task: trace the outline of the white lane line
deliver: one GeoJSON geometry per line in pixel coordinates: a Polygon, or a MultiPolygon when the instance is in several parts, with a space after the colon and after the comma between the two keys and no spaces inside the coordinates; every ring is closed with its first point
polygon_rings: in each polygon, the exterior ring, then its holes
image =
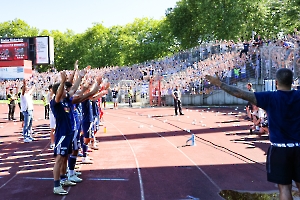
{"type": "Polygon", "coordinates": [[[23,177],[24,179],[37,180],[52,180],[53,182],[53,178],[49,178],[37,177],[23,177]]]}
{"type": "MultiPolygon", "coordinates": [[[[0,188],[1,189],[5,186],[11,181],[19,174],[23,171],[22,170],[26,169],[27,166],[25,165],[24,167],[17,172],[16,173],[15,175],[11,177],[8,181],[3,184],[0,188]]],[[[41,153],[47,149],[49,144],[47,144],[47,146],[43,149],[42,149],[40,153],[41,153]]],[[[38,153],[35,157],[35,158],[32,159],[32,161],[38,158],[39,156],[39,155],[38,153]]],[[[27,163],[30,164],[30,163],[31,162],[27,163]]]]}
{"type": "MultiPolygon", "coordinates": [[[[153,129],[146,126],[146,128],[150,130],[154,133],[155,133],[165,140],[169,143],[180,152],[195,166],[196,166],[199,171],[201,171],[201,173],[219,190],[220,192],[221,190],[221,189],[204,171],[190,158],[182,151],[175,145],[167,139],[157,132],[153,130],[153,129]]],[[[135,123],[140,125],[140,121],[136,120],[129,120],[135,123]]],[[[161,122],[160,121],[155,119],[155,118],[152,119],[157,121],[161,122]]],[[[156,127],[159,128],[161,129],[161,127],[156,127]]],[[[118,128],[117,129],[120,131],[118,128]]],[[[165,129],[167,128],[162,128],[165,129]]],[[[123,136],[125,137],[124,134],[123,136]]],[[[117,117],[116,115],[115,117],[117,117]]]]}
{"type": "MultiPolygon", "coordinates": [[[[71,188],[71,186],[69,186],[67,190],[68,194],[71,188]]],[[[64,195],[62,199],[62,200],[66,200],[65,199],[67,196],[68,195],[64,195]]]]}
{"type": "MultiPolygon", "coordinates": [[[[86,180],[95,181],[129,181],[129,179],[123,178],[89,178],[86,180]]],[[[23,177],[24,179],[37,180],[52,180],[53,182],[53,176],[52,178],[46,177],[23,177]]],[[[1,176],[0,178],[2,178],[1,176]]]]}
{"type": "Polygon", "coordinates": [[[133,149],[133,148],[130,143],[127,139],[126,137],[120,129],[119,129],[113,124],[109,122],[109,123],[117,129],[122,135],[126,141],[128,145],[129,145],[135,159],[136,164],[137,168],[138,175],[139,179],[140,189],[141,196],[141,200],[145,200],[143,185],[142,178],[139,165],[136,155],[133,149]]]}
{"type": "Polygon", "coordinates": [[[119,178],[89,178],[86,180],[99,181],[129,181],[129,179],[119,178]]]}
{"type": "MultiPolygon", "coordinates": [[[[150,130],[154,133],[155,133],[165,140],[169,143],[180,152],[192,163],[193,163],[194,167],[195,165],[199,171],[201,171],[202,175],[203,173],[209,181],[220,191],[221,191],[221,189],[204,171],[190,158],[182,151],[176,146],[171,142],[160,134],[152,129],[153,128],[145,127],[150,130]]],[[[135,121],[137,120],[130,120],[132,121],[137,124],[139,123],[135,121]]],[[[160,128],[162,127],[158,127],[156,128],[160,128]]],[[[159,120],[154,119],[157,121],[159,120]]],[[[166,129],[165,127],[164,129],[166,129]]]]}
{"type": "Polygon", "coordinates": [[[193,165],[197,167],[197,169],[201,171],[201,173],[203,173],[210,182],[220,191],[221,191],[221,188],[210,178],[211,177],[207,175],[194,161],[176,146],[171,142],[163,136],[157,132],[155,131],[151,128],[146,127],[150,130],[158,135],[169,143],[180,152],[191,162],[193,163],[193,165]]]}

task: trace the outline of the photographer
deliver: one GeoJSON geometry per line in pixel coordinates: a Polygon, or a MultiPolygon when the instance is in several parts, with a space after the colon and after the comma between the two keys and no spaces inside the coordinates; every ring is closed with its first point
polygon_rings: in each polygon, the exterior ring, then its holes
{"type": "Polygon", "coordinates": [[[269,134],[268,121],[267,117],[266,115],[262,123],[261,122],[261,126],[259,130],[259,133],[258,133],[260,136],[264,134],[269,134]]]}
{"type": "MultiPolygon", "coordinates": [[[[246,119],[247,120],[251,120],[252,122],[252,114],[251,114],[253,110],[252,104],[248,101],[246,107],[245,106],[247,116],[246,119]]],[[[247,88],[249,92],[254,92],[254,89],[252,87],[252,83],[248,83],[247,86],[247,88]]]]}

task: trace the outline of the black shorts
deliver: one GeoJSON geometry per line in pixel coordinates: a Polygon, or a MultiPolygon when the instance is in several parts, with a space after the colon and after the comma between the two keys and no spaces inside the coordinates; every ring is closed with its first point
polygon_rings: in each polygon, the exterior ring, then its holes
{"type": "Polygon", "coordinates": [[[106,102],[106,97],[103,97],[102,95],[101,101],[102,103],[106,102]]]}
{"type": "Polygon", "coordinates": [[[267,181],[283,185],[287,185],[292,184],[292,179],[296,182],[300,183],[300,151],[300,147],[282,147],[270,146],[268,150],[266,165],[267,175],[267,181]]]}

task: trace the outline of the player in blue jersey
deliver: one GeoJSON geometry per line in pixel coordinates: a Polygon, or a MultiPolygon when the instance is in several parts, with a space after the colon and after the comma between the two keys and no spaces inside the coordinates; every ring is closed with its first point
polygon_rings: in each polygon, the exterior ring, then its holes
{"type": "Polygon", "coordinates": [[[66,186],[71,186],[77,184],[67,179],[66,175],[67,163],[69,154],[72,152],[72,140],[76,129],[73,111],[73,96],[78,88],[80,84],[83,77],[85,76],[86,70],[80,70],[79,75],[71,89],[67,92],[65,85],[67,79],[66,72],[62,71],[61,74],[61,83],[53,84],[53,92],[56,96],[51,100],[50,104],[53,114],[56,119],[55,140],[54,157],[55,155],[55,164],[53,169],[54,181],[54,186],[53,193],[58,194],[64,195],[68,192],[64,190],[61,185],[66,186]]]}
{"type": "Polygon", "coordinates": [[[93,110],[93,104],[92,102],[100,98],[104,95],[107,94],[107,89],[109,86],[109,84],[103,84],[103,85],[97,94],[96,94],[90,98],[82,102],[82,117],[83,115],[82,122],[82,129],[84,136],[84,142],[82,146],[83,154],[82,164],[92,164],[93,162],[88,156],[87,158],[88,145],[90,141],[94,138],[94,134],[95,128],[93,110]]]}
{"type": "MultiPolygon", "coordinates": [[[[72,141],[72,147],[73,151],[68,160],[69,171],[68,172],[68,178],[70,181],[78,183],[82,181],[82,179],[77,176],[77,175],[81,174],[79,172],[75,172],[75,167],[79,149],[80,143],[80,133],[82,125],[82,107],[81,102],[84,101],[99,91],[102,78],[101,77],[97,79],[97,83],[91,91],[84,94],[84,92],[88,89],[84,87],[83,86],[82,90],[77,91],[74,95],[73,98],[72,103],[74,103],[73,107],[74,111],[73,113],[76,126],[72,141]]],[[[68,92],[72,85],[70,82],[66,82],[65,84],[68,92]]]]}
{"type": "Polygon", "coordinates": [[[94,127],[93,128],[94,132],[94,136],[91,140],[91,147],[93,150],[97,150],[99,149],[97,144],[96,143],[96,134],[98,131],[100,127],[100,113],[98,105],[98,99],[92,101],[92,106],[94,122],[93,123],[94,127]]]}
{"type": "Polygon", "coordinates": [[[287,68],[280,68],[276,73],[276,81],[277,91],[257,92],[245,91],[236,87],[228,85],[220,81],[218,75],[212,76],[207,75],[206,77],[210,82],[212,84],[219,87],[228,93],[234,96],[245,100],[263,109],[267,112],[269,129],[269,135],[271,144],[268,151],[266,164],[267,176],[268,181],[277,184],[279,189],[279,196],[281,200],[286,199],[293,199],[292,194],[292,182],[294,180],[298,189],[300,192],[300,127],[300,91],[292,90],[293,76],[293,72],[287,68]]]}

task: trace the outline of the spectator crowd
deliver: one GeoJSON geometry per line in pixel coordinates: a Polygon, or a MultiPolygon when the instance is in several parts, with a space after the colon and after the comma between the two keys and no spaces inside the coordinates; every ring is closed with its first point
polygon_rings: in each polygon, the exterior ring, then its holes
{"type": "MultiPolygon", "coordinates": [[[[277,69],[281,67],[289,67],[297,73],[300,63],[299,48],[299,35],[296,29],[295,34],[286,36],[282,39],[278,40],[264,40],[258,35],[255,39],[247,41],[247,40],[235,42],[233,41],[216,41],[212,43],[202,45],[159,60],[152,60],[130,66],[107,66],[99,68],[94,68],[89,71],[94,75],[100,75],[111,83],[111,88],[118,88],[120,97],[127,93],[128,88],[132,88],[134,95],[141,91],[143,85],[149,83],[150,78],[162,77],[161,95],[171,95],[176,84],[180,85],[181,94],[209,94],[213,90],[219,89],[210,84],[204,77],[208,74],[218,73],[221,79],[228,84],[237,85],[238,82],[253,82],[259,78],[270,79],[273,77],[277,69]]],[[[59,74],[53,70],[48,70],[50,71],[41,73],[34,71],[31,78],[27,80],[30,85],[35,85],[35,89],[33,95],[35,99],[42,99],[46,88],[51,85],[59,74]]],[[[5,99],[11,88],[17,94],[22,84],[22,80],[3,80],[0,84],[0,99],[5,99]]],[[[112,101],[111,90],[107,97],[112,101]]],[[[72,71],[66,71],[67,74],[72,71]]],[[[123,102],[125,98],[121,98],[123,102]]]]}

